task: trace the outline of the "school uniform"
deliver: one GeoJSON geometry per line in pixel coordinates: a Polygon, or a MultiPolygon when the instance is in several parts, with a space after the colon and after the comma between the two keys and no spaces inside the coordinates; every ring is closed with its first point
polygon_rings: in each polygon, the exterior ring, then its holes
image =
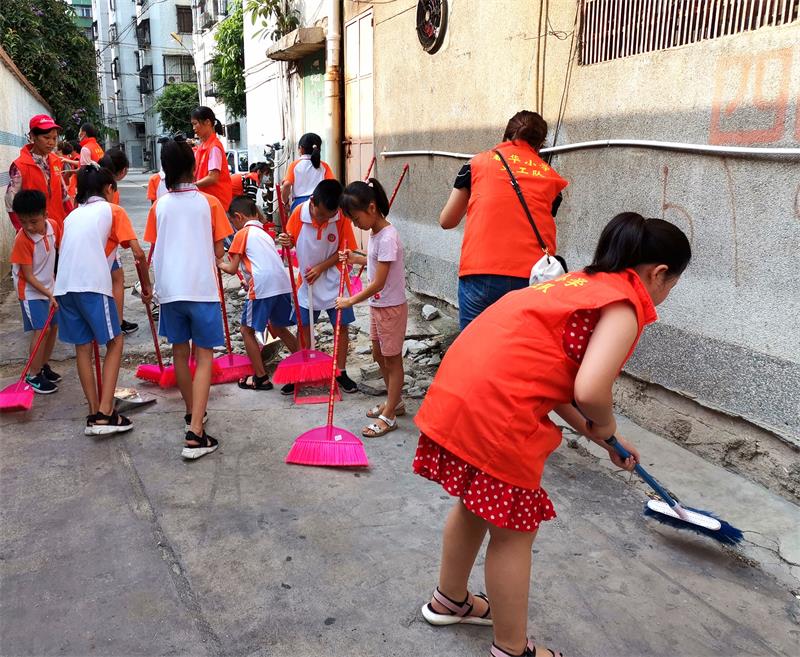
{"type": "MultiPolygon", "coordinates": [[[[43,286],[52,291],[54,287],[56,254],[61,238],[61,226],[49,218],[46,222],[46,235],[31,234],[24,230],[18,231],[11,253],[12,275],[22,313],[24,331],[40,330],[44,328],[49,312],[50,303],[48,297],[30,285],[22,274],[22,265],[30,265],[34,276],[43,286]]],[[[55,315],[51,324],[58,324],[55,315]]]]}
{"type": "Polygon", "coordinates": [[[415,420],[422,433],[413,466],[416,473],[441,484],[452,495],[459,496],[470,511],[495,525],[521,531],[535,531],[541,521],[556,517],[551,502],[540,484],[545,461],[561,442],[561,431],[547,416],[556,406],[573,401],[574,382],[588,342],[604,307],[623,300],[635,309],[639,329],[634,347],[645,326],[658,318],[651,297],[636,273],[632,269],[617,273],[589,275],[579,271],[505,295],[474,320],[458,337],[446,354],[415,420]]]}
{"type": "Polygon", "coordinates": [[[210,348],[224,344],[224,339],[214,244],[234,232],[218,199],[197,189],[194,184],[182,184],[160,198],[151,206],[145,230],[144,239],[154,245],[153,262],[155,278],[154,293],[160,302],[159,333],[173,344],[182,344],[191,340],[197,347],[210,348]]]}
{"type": "Polygon", "coordinates": [[[329,165],[322,160],[319,167],[315,168],[311,161],[311,155],[301,155],[299,159],[292,162],[289,166],[284,182],[289,182],[292,186],[292,195],[293,199],[289,209],[293,211],[296,207],[309,199],[317,185],[323,180],[336,179],[329,165]]]}
{"type": "Polygon", "coordinates": [[[59,255],[59,263],[54,292],[59,304],[59,338],[64,342],[79,345],[95,341],[104,344],[110,341],[120,333],[120,323],[113,297],[110,267],[110,260],[119,245],[127,246],[130,241],[138,238],[124,209],[97,196],[93,196],[66,217],[59,255]]]}
{"type": "Polygon", "coordinates": [[[151,176],[148,182],[147,195],[147,199],[154,202],[168,192],[165,182],[165,175],[163,171],[159,171],[151,176]]]}
{"type": "Polygon", "coordinates": [[[247,285],[247,294],[242,313],[241,324],[260,332],[265,330],[268,322],[277,327],[291,326],[296,323],[292,316],[291,281],[276,248],[274,240],[264,229],[260,221],[251,219],[234,236],[229,252],[240,256],[240,269],[247,285]]]}
{"type": "MultiPolygon", "coordinates": [[[[310,213],[310,201],[306,201],[294,210],[285,229],[294,240],[300,274],[322,262],[344,249],[356,249],[357,246],[351,222],[340,213],[336,217],[321,225],[314,222],[310,213]]],[[[314,323],[318,318],[321,310],[326,310],[333,325],[336,321],[335,301],[338,295],[340,276],[340,270],[336,265],[326,270],[312,285],[313,295],[314,323]]],[[[298,291],[298,298],[303,324],[309,325],[309,286],[304,279],[298,291]]],[[[355,322],[355,315],[352,307],[343,309],[341,319],[343,326],[355,322]]]]}

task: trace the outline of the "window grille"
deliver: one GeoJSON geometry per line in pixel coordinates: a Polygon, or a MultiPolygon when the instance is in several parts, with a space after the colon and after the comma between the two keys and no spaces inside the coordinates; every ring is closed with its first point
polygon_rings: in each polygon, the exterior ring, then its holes
{"type": "Polygon", "coordinates": [[[800,16],[800,0],[582,0],[580,38],[580,64],[588,65],[643,53],[671,48],[765,27],[783,25],[797,21],[800,16]]]}

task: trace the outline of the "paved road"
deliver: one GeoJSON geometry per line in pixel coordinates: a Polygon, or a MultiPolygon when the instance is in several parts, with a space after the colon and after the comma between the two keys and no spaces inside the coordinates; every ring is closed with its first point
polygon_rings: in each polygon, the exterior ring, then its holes
{"type": "MultiPolygon", "coordinates": [[[[137,427],[123,437],[96,440],[81,435],[84,408],[74,371],[66,361],[61,391],[50,398],[40,398],[26,415],[1,416],[0,654],[5,655],[188,655],[230,655],[298,657],[486,656],[491,632],[473,627],[434,629],[423,623],[418,609],[435,584],[441,526],[452,500],[440,489],[408,472],[417,438],[408,417],[399,431],[365,445],[372,465],[367,472],[286,466],[282,460],[296,435],[325,421],[323,406],[295,406],[276,392],[248,392],[217,385],[211,393],[209,431],[223,440],[219,453],[191,464],[180,461],[182,406],[176,391],[159,391],[157,405],[132,415],[137,427]]],[[[640,515],[643,491],[584,450],[563,448],[554,456],[544,479],[560,517],[542,530],[535,546],[529,625],[540,642],[562,649],[565,655],[591,657],[678,656],[794,656],[800,654],[800,606],[787,585],[735,551],[652,524],[640,515]]],[[[691,493],[756,523],[767,515],[765,534],[780,520],[797,529],[797,510],[765,491],[627,423],[624,431],[682,487],[703,479],[691,493]]],[[[337,405],[336,424],[354,430],[363,425],[363,411],[373,400],[357,394],[337,405]]],[[[143,176],[132,176],[121,195],[139,230],[144,220],[143,176]]],[[[1,308],[4,336],[18,331],[12,303],[6,297],[1,308]]],[[[3,362],[17,358],[12,340],[0,342],[3,362]]],[[[123,383],[134,383],[130,369],[123,372],[123,383]]],[[[473,587],[484,588],[479,570],[473,587]]],[[[130,317],[140,310],[132,299],[130,317]]]]}

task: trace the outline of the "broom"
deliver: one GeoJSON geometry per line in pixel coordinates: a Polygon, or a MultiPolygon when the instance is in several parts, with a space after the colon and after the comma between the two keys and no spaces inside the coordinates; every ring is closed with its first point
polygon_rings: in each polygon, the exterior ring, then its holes
{"type": "Polygon", "coordinates": [[[49,328],[50,324],[55,312],[55,307],[51,306],[48,316],[26,364],[18,381],[8,386],[0,391],[0,412],[24,411],[29,409],[32,405],[34,395],[34,391],[32,387],[26,383],[25,378],[29,371],[33,361],[49,328]]]}
{"type": "MultiPolygon", "coordinates": [[[[150,303],[144,303],[150,327],[158,365],[146,364],[140,364],[137,369],[135,375],[138,378],[153,383],[160,384],[165,371],[160,350],[159,341],[151,310],[150,303]]],[[[142,269],[143,263],[136,263],[136,268],[142,290],[144,287],[142,269]]]]}
{"type": "MultiPolygon", "coordinates": [[[[292,260],[292,255],[287,247],[284,247],[283,252],[287,262],[292,291],[292,297],[297,319],[299,345],[300,349],[280,362],[273,374],[274,383],[279,384],[311,382],[325,379],[333,362],[332,357],[324,352],[306,348],[303,328],[297,292],[297,287],[292,260]]],[[[279,185],[276,185],[282,226],[285,232],[287,221],[285,214],[285,208],[280,192],[279,185]]],[[[313,322],[313,313],[309,313],[312,324],[313,322]]]]}
{"type": "MultiPolygon", "coordinates": [[[[336,369],[335,365],[339,347],[339,329],[341,325],[341,308],[337,312],[333,351],[333,360],[330,366],[330,384],[326,425],[314,428],[300,435],[295,441],[285,459],[286,463],[320,466],[368,467],[369,463],[362,443],[354,434],[333,425],[334,403],[336,383],[336,369]]],[[[345,268],[341,267],[339,297],[343,295],[346,273],[345,268]]]]}
{"type": "Polygon", "coordinates": [[[244,355],[233,354],[232,350],[229,325],[222,280],[222,271],[217,269],[218,284],[225,336],[227,354],[214,359],[213,364],[211,383],[216,384],[234,382],[240,379],[254,374],[253,367],[248,356],[244,355]]]}

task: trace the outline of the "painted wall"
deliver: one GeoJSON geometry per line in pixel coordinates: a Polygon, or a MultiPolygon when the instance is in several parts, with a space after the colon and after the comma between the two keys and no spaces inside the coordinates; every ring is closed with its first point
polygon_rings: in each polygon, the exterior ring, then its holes
{"type": "MultiPolygon", "coordinates": [[[[800,273],[797,248],[800,241],[800,184],[798,160],[706,157],[640,149],[582,151],[558,156],[552,164],[571,183],[558,216],[559,248],[574,269],[589,261],[602,226],[617,212],[631,210],[677,222],[691,237],[695,260],[670,298],[660,309],[661,321],[646,333],[627,371],[789,437],[800,437],[800,273]]],[[[574,66],[559,143],[618,138],[738,145],[797,146],[800,141],[800,49],[800,27],[795,23],[590,66],[574,66]]],[[[452,3],[447,40],[439,53],[427,55],[416,42],[414,1],[375,5],[375,150],[431,149],[471,153],[487,148],[500,139],[506,121],[517,109],[535,109],[538,4],[499,0],[489,3],[452,3]]],[[[411,173],[392,210],[408,250],[409,283],[413,289],[455,302],[461,231],[443,232],[436,222],[461,162],[438,158],[410,158],[411,173]]],[[[551,36],[547,39],[543,114],[554,125],[563,88],[576,3],[550,3],[551,36]]],[[[404,159],[379,161],[378,176],[390,183],[398,177],[404,159]]]]}

